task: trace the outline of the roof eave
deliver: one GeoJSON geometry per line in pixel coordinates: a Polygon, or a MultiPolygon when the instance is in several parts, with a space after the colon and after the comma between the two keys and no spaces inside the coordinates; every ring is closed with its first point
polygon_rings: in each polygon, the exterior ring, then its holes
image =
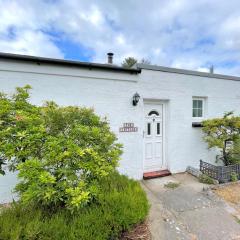
{"type": "Polygon", "coordinates": [[[191,70],[182,69],[167,67],[153,65],[143,64],[137,64],[137,68],[142,69],[157,71],[167,72],[172,73],[190,75],[204,77],[222,79],[229,80],[240,81],[240,77],[228,75],[224,75],[220,74],[203,72],[191,70]]]}
{"type": "Polygon", "coordinates": [[[71,66],[80,67],[91,69],[100,69],[113,71],[124,72],[128,73],[137,74],[141,72],[141,69],[137,68],[125,68],[113,65],[107,64],[93,63],[87,62],[83,62],[71,60],[57,59],[42,57],[33,56],[7,53],[0,53],[0,59],[4,59],[11,60],[28,62],[43,63],[59,65],[71,66]]]}

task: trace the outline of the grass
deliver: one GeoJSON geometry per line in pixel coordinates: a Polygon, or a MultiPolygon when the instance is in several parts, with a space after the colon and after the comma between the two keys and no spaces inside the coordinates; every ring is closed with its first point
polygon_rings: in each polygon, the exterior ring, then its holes
{"type": "Polygon", "coordinates": [[[234,216],[235,219],[238,224],[240,224],[240,219],[238,217],[234,216]]]}
{"type": "Polygon", "coordinates": [[[233,183],[235,184],[228,185],[224,187],[219,188],[213,191],[218,195],[226,201],[231,203],[234,204],[239,205],[240,203],[240,184],[238,183],[233,183]]]}
{"type": "Polygon", "coordinates": [[[173,182],[169,182],[165,184],[164,185],[165,188],[174,189],[180,186],[180,183],[173,182]]]}
{"type": "Polygon", "coordinates": [[[213,179],[210,177],[204,174],[203,174],[199,176],[199,182],[206,184],[214,184],[214,179],[213,179]]]}
{"type": "MultiPolygon", "coordinates": [[[[217,195],[225,201],[229,203],[230,205],[236,209],[237,213],[239,213],[240,213],[240,184],[238,183],[233,183],[216,189],[214,191],[217,195]]],[[[240,224],[239,214],[235,215],[234,213],[234,216],[237,222],[238,223],[240,224]]]]}
{"type": "Polygon", "coordinates": [[[118,239],[122,232],[129,230],[135,225],[144,221],[148,213],[149,207],[146,196],[139,183],[116,173],[101,182],[101,193],[99,199],[90,205],[72,214],[63,209],[53,214],[49,214],[33,206],[25,208],[20,204],[16,203],[10,208],[4,209],[0,216],[0,240],[18,240],[22,239],[33,240],[79,240],[77,239],[85,240],[96,239],[94,240],[118,239]]]}

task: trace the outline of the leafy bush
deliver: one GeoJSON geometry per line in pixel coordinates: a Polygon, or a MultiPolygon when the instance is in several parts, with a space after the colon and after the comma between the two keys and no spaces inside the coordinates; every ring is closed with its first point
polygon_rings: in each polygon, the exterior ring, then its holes
{"type": "Polygon", "coordinates": [[[70,212],[63,209],[51,215],[44,211],[31,205],[27,207],[19,204],[14,204],[12,208],[4,210],[0,218],[0,240],[9,240],[32,239],[36,240],[41,239],[48,240],[52,239],[59,240],[65,239],[72,240],[85,240],[94,239],[99,240],[112,239],[116,239],[122,231],[128,230],[134,225],[144,220],[148,212],[149,206],[147,202],[146,196],[139,183],[124,176],[114,173],[100,180],[100,192],[98,202],[93,202],[89,205],[76,211],[72,215],[70,212]]]}
{"type": "Polygon", "coordinates": [[[206,184],[214,184],[215,182],[213,181],[215,180],[210,177],[204,174],[201,174],[199,177],[199,182],[206,184]]]}
{"type": "MultiPolygon", "coordinates": [[[[0,169],[4,164],[8,164],[11,170],[15,170],[18,163],[22,162],[30,158],[37,157],[41,157],[40,154],[41,145],[44,132],[44,129],[42,125],[43,121],[40,117],[40,108],[30,104],[27,100],[28,100],[29,96],[28,92],[30,88],[28,85],[23,88],[17,88],[16,93],[11,96],[7,96],[5,93],[0,93],[0,160],[1,158],[0,169]]],[[[2,169],[1,168],[1,173],[5,174],[2,169]]]]}
{"type": "Polygon", "coordinates": [[[238,181],[238,175],[235,173],[231,173],[230,178],[231,181],[234,182],[238,181]]]}
{"type": "Polygon", "coordinates": [[[231,164],[239,164],[240,162],[240,139],[238,139],[234,141],[231,148],[229,150],[229,157],[231,164]]]}
{"type": "Polygon", "coordinates": [[[225,165],[229,165],[240,161],[240,147],[236,143],[240,141],[240,116],[234,116],[232,112],[230,112],[225,114],[222,118],[216,118],[208,120],[203,121],[203,127],[202,129],[204,133],[204,139],[208,144],[208,148],[217,148],[221,150],[221,155],[216,158],[222,160],[225,165]]]}
{"type": "Polygon", "coordinates": [[[99,191],[99,181],[115,170],[118,163],[119,157],[121,153],[121,145],[116,142],[116,136],[112,133],[106,120],[101,120],[91,109],[75,107],[59,107],[55,102],[47,102],[44,106],[40,107],[33,105],[28,101],[30,85],[23,88],[17,88],[16,92],[13,96],[8,96],[4,94],[0,94],[0,146],[1,160],[0,165],[5,164],[9,165],[10,170],[19,169],[19,174],[20,182],[16,187],[23,204],[35,203],[48,209],[56,209],[65,207],[73,211],[84,206],[98,197],[99,191]]]}

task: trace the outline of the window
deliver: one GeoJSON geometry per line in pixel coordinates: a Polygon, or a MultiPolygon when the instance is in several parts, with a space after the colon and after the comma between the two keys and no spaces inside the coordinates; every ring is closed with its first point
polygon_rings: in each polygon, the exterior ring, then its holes
{"type": "Polygon", "coordinates": [[[204,99],[202,98],[193,98],[192,103],[192,117],[195,118],[200,118],[200,119],[204,117],[204,99]]]}

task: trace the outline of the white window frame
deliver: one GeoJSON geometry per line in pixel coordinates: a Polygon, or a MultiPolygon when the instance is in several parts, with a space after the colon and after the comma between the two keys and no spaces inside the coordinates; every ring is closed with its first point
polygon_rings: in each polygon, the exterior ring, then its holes
{"type": "Polygon", "coordinates": [[[204,97],[192,97],[192,111],[191,109],[192,118],[193,122],[199,122],[205,119],[206,109],[206,98],[204,97]],[[201,100],[202,102],[202,117],[193,117],[193,100],[201,100]]]}

